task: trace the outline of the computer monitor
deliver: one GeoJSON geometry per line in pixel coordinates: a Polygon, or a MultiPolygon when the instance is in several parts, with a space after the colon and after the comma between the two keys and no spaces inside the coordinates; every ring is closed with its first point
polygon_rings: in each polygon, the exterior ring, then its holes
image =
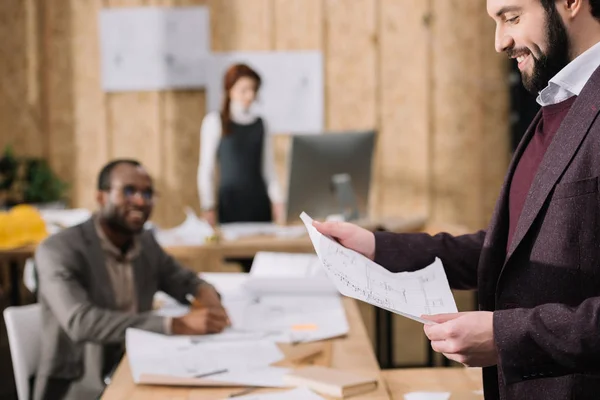
{"type": "Polygon", "coordinates": [[[322,219],[332,215],[344,214],[350,203],[355,203],[358,214],[352,216],[363,218],[367,216],[373,154],[375,142],[375,131],[363,131],[359,132],[333,132],[317,135],[293,135],[290,149],[287,206],[286,214],[288,223],[297,221],[301,212],[305,210],[311,217],[322,219]],[[350,187],[353,196],[349,197],[350,187]]]}

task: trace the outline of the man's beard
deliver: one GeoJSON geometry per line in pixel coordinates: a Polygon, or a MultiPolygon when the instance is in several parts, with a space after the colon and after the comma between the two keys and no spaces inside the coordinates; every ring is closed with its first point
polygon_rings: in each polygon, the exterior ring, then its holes
{"type": "Polygon", "coordinates": [[[124,216],[120,215],[117,210],[113,209],[108,209],[103,214],[103,218],[105,222],[113,231],[121,233],[121,234],[130,235],[139,233],[143,231],[143,226],[139,229],[134,228],[128,225],[126,221],[124,216]]]}
{"type": "Polygon", "coordinates": [[[565,27],[554,5],[547,11],[546,40],[548,44],[548,49],[546,54],[541,53],[538,60],[529,49],[512,49],[508,51],[509,56],[517,54],[529,53],[533,60],[533,71],[530,75],[523,71],[521,72],[522,82],[525,88],[531,93],[536,95],[548,85],[550,79],[563,69],[570,62],[569,55],[569,41],[565,27]]]}

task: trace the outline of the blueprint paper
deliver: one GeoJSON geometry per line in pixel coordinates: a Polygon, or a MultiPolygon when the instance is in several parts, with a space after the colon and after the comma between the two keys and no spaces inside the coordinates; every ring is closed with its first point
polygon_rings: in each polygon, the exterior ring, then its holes
{"type": "Polygon", "coordinates": [[[306,213],[302,213],[301,218],[304,222],[316,251],[329,277],[337,288],[343,295],[357,299],[398,314],[422,323],[431,324],[432,322],[420,318],[421,315],[428,314],[453,313],[457,312],[455,301],[447,280],[441,261],[436,258],[435,262],[420,270],[413,272],[393,273],[360,254],[344,247],[331,238],[321,234],[312,225],[313,220],[306,213]]]}
{"type": "Polygon", "coordinates": [[[185,88],[200,88],[205,87],[207,60],[210,56],[210,23],[208,7],[202,6],[192,7],[140,7],[109,9],[100,10],[99,22],[102,77],[102,87],[107,92],[158,90],[185,88]]]}
{"type": "Polygon", "coordinates": [[[144,374],[191,378],[198,375],[225,369],[232,371],[239,369],[244,370],[266,366],[281,360],[285,357],[274,342],[266,340],[257,340],[233,342],[202,342],[196,343],[186,336],[169,336],[145,331],[129,327],[126,331],[126,348],[134,382],[138,383],[144,374]]]}

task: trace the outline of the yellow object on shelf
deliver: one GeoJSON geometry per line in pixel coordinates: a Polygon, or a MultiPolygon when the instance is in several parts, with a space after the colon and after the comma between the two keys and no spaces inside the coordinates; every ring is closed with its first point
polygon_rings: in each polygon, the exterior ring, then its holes
{"type": "Polygon", "coordinates": [[[39,243],[48,236],[45,223],[38,210],[34,207],[27,205],[19,205],[14,207],[7,212],[0,212],[0,250],[16,249],[25,246],[39,243]]]}

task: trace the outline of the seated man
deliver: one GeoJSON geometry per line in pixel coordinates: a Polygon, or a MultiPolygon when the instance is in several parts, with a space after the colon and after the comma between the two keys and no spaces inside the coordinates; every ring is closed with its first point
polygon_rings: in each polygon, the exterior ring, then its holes
{"type": "Polygon", "coordinates": [[[97,198],[99,210],[89,221],[51,236],[38,247],[35,258],[39,282],[39,301],[42,307],[43,324],[41,357],[34,387],[34,399],[96,399],[104,388],[103,379],[118,363],[123,353],[126,328],[132,327],[167,334],[202,334],[219,332],[230,322],[214,288],[197,277],[195,273],[184,269],[173,259],[163,251],[151,233],[142,229],[152,210],[154,195],[152,180],[146,171],[136,160],[116,160],[106,165],[99,174],[97,198]],[[192,294],[204,305],[181,317],[171,318],[160,317],[151,312],[154,293],[160,289],[183,303],[187,303],[185,295],[192,294]]]}

